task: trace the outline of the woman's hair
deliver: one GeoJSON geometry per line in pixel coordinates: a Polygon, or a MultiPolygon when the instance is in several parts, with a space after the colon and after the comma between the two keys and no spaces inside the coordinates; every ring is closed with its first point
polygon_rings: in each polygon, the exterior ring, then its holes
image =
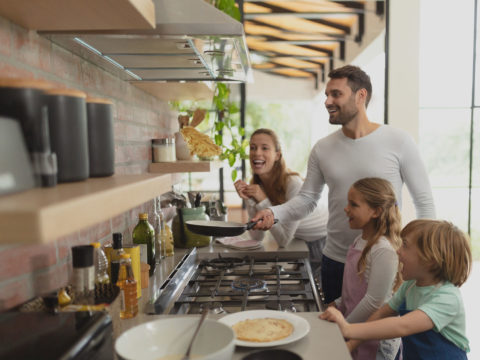
{"type": "Polygon", "coordinates": [[[401,232],[401,237],[410,236],[415,242],[417,247],[420,260],[429,266],[430,271],[438,281],[448,281],[459,287],[464,283],[470,274],[472,263],[472,257],[469,237],[456,226],[449,222],[440,220],[419,219],[408,223],[401,232]]]}
{"type": "Polygon", "coordinates": [[[251,140],[254,135],[263,134],[270,136],[275,146],[275,151],[279,153],[279,159],[274,164],[272,171],[270,184],[264,184],[258,175],[254,174],[251,183],[261,185],[272,205],[278,205],[286,202],[286,196],[288,177],[294,175],[300,175],[296,172],[293,172],[287,169],[285,161],[283,157],[280,142],[276,134],[272,129],[261,128],[254,131],[250,138],[251,140]]]}
{"type": "MultiPolygon", "coordinates": [[[[372,247],[378,240],[381,236],[385,236],[392,245],[395,250],[399,249],[401,245],[401,239],[400,235],[401,229],[401,215],[397,205],[396,198],[393,188],[390,182],[384,179],[371,177],[373,178],[365,178],[358,180],[351,186],[362,195],[363,199],[371,209],[377,209],[381,212],[378,217],[372,219],[375,231],[374,235],[371,239],[367,239],[367,243],[361,254],[357,267],[359,273],[365,272],[366,262],[366,258],[372,247]]],[[[394,285],[395,291],[402,282],[400,271],[397,271],[396,279],[394,285]]]]}

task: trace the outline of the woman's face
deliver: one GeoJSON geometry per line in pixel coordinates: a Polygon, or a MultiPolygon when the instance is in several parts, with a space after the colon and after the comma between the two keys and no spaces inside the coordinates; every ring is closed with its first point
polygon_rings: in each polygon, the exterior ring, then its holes
{"type": "Polygon", "coordinates": [[[252,170],[253,173],[260,176],[269,174],[273,167],[276,161],[280,159],[280,153],[276,151],[275,146],[273,140],[269,135],[265,134],[255,134],[250,140],[250,152],[249,157],[252,170]]]}

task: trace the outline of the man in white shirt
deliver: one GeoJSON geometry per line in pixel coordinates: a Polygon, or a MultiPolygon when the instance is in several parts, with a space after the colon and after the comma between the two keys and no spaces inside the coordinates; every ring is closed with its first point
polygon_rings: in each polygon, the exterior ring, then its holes
{"type": "Polygon", "coordinates": [[[310,154],[306,179],[298,195],[282,205],[274,206],[257,212],[251,220],[255,221],[263,218],[254,229],[267,230],[273,226],[275,217],[281,222],[301,219],[311,213],[315,208],[325,185],[329,187],[328,202],[329,218],[327,226],[327,238],[322,263],[322,288],[326,303],[330,303],[341,295],[343,268],[348,248],[360,231],[349,229],[348,220],[343,210],[347,203],[348,188],[356,181],[365,177],[380,177],[392,182],[400,208],[402,187],[405,182],[413,200],[418,218],[435,218],[435,210],[428,176],[414,140],[404,131],[369,121],[366,112],[366,108],[371,97],[372,88],[369,76],[358,67],[348,65],[334,70],[329,73],[330,80],[327,84],[325,105],[330,115],[329,122],[343,126],[339,130],[319,140],[314,146],[310,154]]]}

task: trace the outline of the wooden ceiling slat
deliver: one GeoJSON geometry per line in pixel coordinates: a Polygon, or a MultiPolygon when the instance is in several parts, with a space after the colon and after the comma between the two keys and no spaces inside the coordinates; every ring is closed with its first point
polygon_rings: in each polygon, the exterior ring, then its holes
{"type": "Polygon", "coordinates": [[[264,24],[271,25],[291,31],[299,33],[328,34],[335,34],[344,35],[346,31],[343,31],[337,28],[316,22],[308,20],[296,18],[295,16],[281,16],[277,17],[259,16],[255,20],[264,24]]]}

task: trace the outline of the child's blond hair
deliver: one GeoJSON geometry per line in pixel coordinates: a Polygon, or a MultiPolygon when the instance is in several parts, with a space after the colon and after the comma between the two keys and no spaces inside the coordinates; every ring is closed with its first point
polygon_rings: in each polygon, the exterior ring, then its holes
{"type": "Polygon", "coordinates": [[[402,237],[410,235],[415,242],[418,249],[420,260],[428,264],[432,273],[437,281],[448,281],[459,287],[464,283],[470,274],[472,263],[472,257],[469,236],[462,231],[458,227],[447,221],[420,219],[411,222],[405,226],[401,233],[402,237]]]}

